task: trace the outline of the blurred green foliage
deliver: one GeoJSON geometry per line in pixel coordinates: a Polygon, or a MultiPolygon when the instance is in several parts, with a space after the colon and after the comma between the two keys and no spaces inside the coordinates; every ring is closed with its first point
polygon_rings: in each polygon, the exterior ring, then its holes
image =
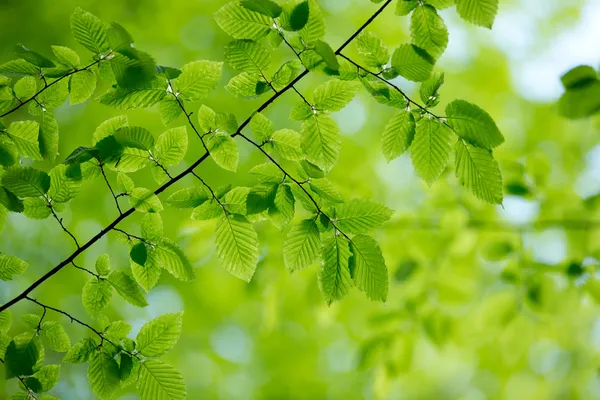
{"type": "MultiPolygon", "coordinates": [[[[393,111],[361,95],[336,117],[345,136],[340,161],[330,176],[345,197],[372,197],[397,211],[392,221],[376,233],[387,261],[392,285],[386,305],[369,301],[355,289],[345,301],[326,307],[317,288],[315,268],[289,275],[282,262],[283,235],[269,223],[258,226],[262,257],[255,277],[248,285],[219,267],[212,240],[214,222],[190,221],[188,213],[167,209],[163,214],[166,234],[182,245],[196,268],[196,280],[186,284],[165,276],[148,296],[149,308],[139,309],[115,298],[107,316],[131,322],[136,332],[147,321],[166,312],[184,311],[182,339],[164,358],[183,372],[190,399],[600,399],[599,358],[600,338],[598,261],[600,257],[600,208],[596,196],[600,191],[600,156],[597,120],[567,121],[555,113],[554,98],[541,102],[528,101],[512,76],[519,73],[511,62],[511,51],[499,43],[504,36],[465,25],[449,10],[450,50],[438,64],[446,72],[441,107],[457,97],[470,99],[493,115],[507,141],[495,153],[504,175],[504,206],[485,205],[460,187],[450,170],[445,172],[441,181],[429,188],[418,179],[406,155],[388,164],[380,154],[380,134],[393,111]]],[[[78,47],[70,35],[69,15],[79,5],[107,21],[119,21],[137,40],[136,45],[155,56],[159,64],[179,66],[196,59],[223,60],[223,48],[231,39],[218,29],[211,16],[225,1],[73,0],[50,2],[11,0],[0,3],[0,61],[12,60],[12,44],[22,43],[47,55],[54,44],[78,47]]],[[[11,213],[0,238],[1,251],[29,261],[28,271],[9,285],[0,282],[1,302],[11,298],[69,254],[72,245],[53,220],[33,221],[11,213]]],[[[113,200],[102,185],[87,185],[65,216],[65,223],[84,241],[114,219],[113,200]]],[[[123,114],[96,102],[56,110],[61,129],[60,155],[64,157],[80,144],[89,144],[96,126],[109,117],[123,114]]],[[[327,40],[335,46],[351,34],[375,8],[368,1],[322,1],[328,24],[327,40]]],[[[60,296],[57,306],[84,318],[81,289],[88,276],[67,269],[35,291],[35,298],[50,303],[60,296]]],[[[533,50],[550,47],[557,31],[571,29],[579,22],[583,1],[551,6],[543,23],[537,26],[533,50]]],[[[84,368],[64,364],[54,394],[62,398],[91,398],[84,368]]],[[[391,48],[409,39],[408,22],[388,10],[371,27],[391,48]]],[[[112,238],[103,238],[82,256],[79,263],[91,268],[99,254],[109,253],[114,264],[128,266],[128,248],[112,238]]],[[[245,118],[261,101],[238,101],[221,87],[206,101],[211,108],[245,118]]],[[[200,169],[211,185],[250,183],[248,173],[228,173],[207,162],[200,169]]],[[[131,123],[157,133],[165,130],[155,110],[128,110],[131,123]]],[[[289,127],[288,115],[297,98],[288,93],[265,113],[280,127],[289,127]]],[[[503,29],[530,17],[526,13],[517,19],[515,14],[527,9],[529,0],[502,2],[503,29]]],[[[241,172],[263,161],[262,155],[242,144],[241,172]]],[[[40,311],[31,304],[20,303],[13,309],[16,315],[40,311]]],[[[316,75],[298,85],[305,92],[324,80],[316,75]]],[[[79,339],[88,333],[74,324],[67,327],[71,337],[79,339]]],[[[137,173],[135,179],[153,188],[150,173],[137,173]]],[[[202,146],[193,144],[185,161],[194,161],[202,146]]],[[[15,392],[16,382],[0,389],[0,396],[15,392]]],[[[124,228],[139,226],[140,216],[133,216],[124,228]]],[[[414,85],[402,80],[403,87],[416,97],[414,85]]],[[[58,363],[61,355],[49,352],[48,359],[58,363]]],[[[284,61],[284,53],[276,53],[276,62],[284,61]]],[[[235,73],[227,70],[224,83],[235,73]]],[[[16,329],[25,324],[15,318],[16,329]]]]}

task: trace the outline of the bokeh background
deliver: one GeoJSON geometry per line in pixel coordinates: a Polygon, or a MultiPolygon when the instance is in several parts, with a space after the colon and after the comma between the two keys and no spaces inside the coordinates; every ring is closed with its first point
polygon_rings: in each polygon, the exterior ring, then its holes
{"type": "MultiPolygon", "coordinates": [[[[327,308],[318,290],[315,267],[290,276],[283,265],[281,250],[284,235],[265,222],[258,225],[262,256],[255,278],[249,285],[229,275],[218,264],[212,242],[214,224],[190,220],[187,212],[167,210],[162,214],[168,235],[180,243],[198,271],[193,283],[180,283],[165,275],[148,296],[150,306],[140,310],[115,297],[108,314],[111,319],[124,319],[134,326],[133,335],[148,320],[163,313],[185,310],[183,334],[177,346],[164,358],[183,373],[191,399],[600,399],[600,283],[596,275],[600,250],[600,217],[594,195],[600,192],[600,130],[596,120],[568,121],[556,115],[553,104],[561,94],[560,73],[580,63],[600,66],[600,3],[596,0],[503,0],[493,31],[466,25],[452,9],[441,12],[450,29],[450,45],[436,68],[447,72],[439,114],[446,103],[458,97],[480,105],[494,117],[507,140],[495,153],[503,171],[507,193],[503,206],[484,205],[459,186],[450,168],[431,189],[417,178],[408,155],[386,164],[379,148],[380,133],[394,111],[361,94],[336,116],[345,137],[340,161],[330,176],[345,197],[370,197],[396,210],[393,220],[375,234],[382,244],[390,274],[390,295],[386,304],[373,303],[355,289],[346,299],[327,308]]],[[[50,45],[61,44],[86,52],[70,37],[69,16],[78,5],[107,21],[118,21],[132,33],[137,47],[154,55],[159,64],[177,66],[198,59],[223,60],[223,48],[230,40],[210,17],[225,0],[1,0],[0,5],[0,62],[12,59],[11,45],[20,43],[50,56],[50,45]]],[[[0,250],[30,262],[28,271],[10,284],[0,282],[0,301],[5,302],[72,252],[72,243],[51,218],[43,222],[27,220],[23,215],[9,215],[0,238],[0,250]]],[[[88,183],[65,215],[66,224],[83,242],[115,218],[114,202],[100,181],[88,183]]],[[[106,119],[123,113],[90,101],[74,107],[65,105],[56,112],[61,129],[60,154],[64,157],[77,146],[89,144],[95,127],[106,119]]],[[[377,9],[368,0],[318,0],[327,15],[327,41],[336,48],[377,9]]],[[[81,303],[81,289],[88,276],[68,267],[34,292],[37,299],[89,320],[81,303]]],[[[212,185],[252,183],[246,171],[265,159],[239,141],[243,157],[239,174],[227,173],[207,161],[199,171],[212,185]]],[[[82,365],[62,365],[61,381],[50,393],[65,399],[93,399],[82,365]]],[[[371,27],[391,48],[408,40],[409,19],[396,16],[391,7],[371,27]]],[[[233,72],[226,69],[221,86],[205,103],[244,120],[261,100],[241,101],[221,88],[233,72]]],[[[109,234],[78,259],[80,265],[91,267],[99,254],[109,253],[114,267],[128,268],[128,249],[109,234]]],[[[265,112],[279,127],[300,127],[286,117],[297,99],[289,92],[265,112]]],[[[130,124],[142,126],[157,134],[165,130],[156,109],[129,111],[130,124]]],[[[57,315],[51,316],[67,325],[73,342],[88,333],[57,315]]],[[[326,78],[312,75],[298,86],[306,93],[326,78]]],[[[155,187],[149,173],[134,174],[141,186],[155,187]]],[[[14,316],[39,310],[25,303],[13,307],[14,316]]],[[[128,219],[122,227],[137,233],[139,216],[128,219]]],[[[0,399],[13,392],[16,385],[1,383],[0,399]]],[[[195,160],[202,149],[194,143],[185,161],[195,160]]],[[[397,83],[413,94],[418,87],[399,78],[397,83]]],[[[281,61],[292,58],[283,48],[274,57],[281,61]]],[[[135,395],[124,391],[119,399],[135,399],[135,395]]],[[[47,359],[58,363],[60,355],[52,352],[47,359]]],[[[357,56],[353,45],[346,54],[357,56]]],[[[15,331],[23,326],[17,317],[15,331]]]]}

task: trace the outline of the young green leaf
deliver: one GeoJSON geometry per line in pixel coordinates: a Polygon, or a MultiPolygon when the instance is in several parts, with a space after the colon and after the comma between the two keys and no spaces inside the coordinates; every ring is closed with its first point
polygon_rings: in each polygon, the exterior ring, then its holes
{"type": "Polygon", "coordinates": [[[326,178],[322,178],[318,179],[310,179],[310,186],[311,190],[317,194],[323,199],[332,202],[336,203],[340,203],[344,201],[343,199],[333,184],[326,178]]]}
{"type": "Polygon", "coordinates": [[[4,136],[0,136],[0,165],[7,167],[14,165],[19,159],[19,154],[17,148],[13,142],[7,137],[3,135],[4,136]]]}
{"type": "Polygon", "coordinates": [[[4,333],[8,332],[12,324],[12,315],[9,309],[0,312],[0,333],[4,333]]]}
{"type": "Polygon", "coordinates": [[[217,253],[225,268],[233,275],[246,281],[250,281],[254,273],[257,266],[259,253],[258,248],[258,240],[257,235],[252,225],[245,217],[238,215],[224,215],[219,221],[217,225],[215,239],[217,253]]]}
{"type": "Polygon", "coordinates": [[[176,165],[181,161],[187,152],[188,144],[188,140],[186,128],[184,126],[175,128],[166,131],[157,138],[153,153],[153,158],[159,163],[166,167],[176,165]]]}
{"type": "MultiPolygon", "coordinates": [[[[119,129],[114,133],[115,139],[125,147],[135,148],[147,151],[151,149],[154,145],[154,138],[150,132],[146,129],[141,127],[133,127],[127,126],[119,129]]],[[[185,133],[185,129],[181,128],[174,128],[177,130],[181,130],[185,133]]],[[[162,134],[168,136],[168,132],[173,131],[173,129],[162,134]]],[[[166,152],[173,151],[170,147],[166,152]]],[[[163,140],[167,141],[170,139],[165,137],[163,140]]],[[[165,144],[165,148],[169,146],[165,144]]],[[[165,151],[162,147],[161,150],[165,151]]],[[[187,140],[187,133],[186,135],[185,134],[187,140]]],[[[164,153],[162,155],[164,158],[164,153]]]]}
{"type": "Polygon", "coordinates": [[[207,146],[211,156],[217,165],[227,170],[236,172],[239,160],[239,151],[234,140],[230,135],[222,133],[213,133],[208,139],[207,146]]]}
{"type": "Polygon", "coordinates": [[[301,146],[302,138],[300,134],[290,129],[281,129],[274,133],[269,141],[273,146],[274,149],[285,159],[293,161],[301,161],[304,157],[304,153],[301,146]]]}
{"type": "Polygon", "coordinates": [[[352,285],[352,280],[349,269],[349,262],[350,252],[348,242],[342,235],[336,235],[329,238],[323,242],[322,253],[323,264],[319,272],[319,284],[324,297],[328,305],[345,297],[352,285]]]}
{"type": "Polygon", "coordinates": [[[267,183],[262,183],[253,187],[248,194],[246,202],[246,208],[248,214],[257,214],[261,213],[269,208],[273,204],[275,197],[277,189],[277,184],[267,183]]]}
{"type": "Polygon", "coordinates": [[[270,0],[242,0],[241,5],[245,8],[249,10],[254,11],[272,18],[277,18],[281,14],[282,10],[281,6],[274,2],[270,0]]]}
{"type": "Polygon", "coordinates": [[[360,85],[356,82],[333,79],[318,87],[313,91],[314,106],[318,109],[333,112],[339,111],[346,107],[355,96],[360,85]]]}
{"type": "Polygon", "coordinates": [[[357,37],[356,41],[358,52],[363,56],[366,65],[372,67],[380,69],[387,65],[390,59],[390,54],[388,49],[381,38],[373,33],[368,31],[364,31],[357,37]]]}
{"type": "Polygon", "coordinates": [[[95,268],[97,273],[102,276],[108,275],[109,274],[111,270],[110,259],[108,254],[101,254],[97,259],[95,264],[95,268]]]}
{"type": "Polygon", "coordinates": [[[55,321],[45,321],[41,324],[39,333],[41,337],[45,340],[50,348],[58,352],[65,352],[69,350],[71,346],[71,343],[68,335],[62,325],[55,321]]]}
{"type": "Polygon", "coordinates": [[[382,135],[382,150],[385,157],[388,162],[402,155],[410,146],[414,138],[416,125],[413,114],[405,110],[399,110],[390,120],[386,126],[382,135]]]}
{"type": "Polygon", "coordinates": [[[456,100],[446,106],[446,114],[449,124],[456,132],[459,136],[475,146],[490,150],[504,142],[504,138],[492,118],[487,112],[475,105],[462,100],[456,100]]]}
{"type": "Polygon", "coordinates": [[[129,196],[129,200],[132,207],[141,212],[154,212],[152,213],[160,212],[164,209],[159,198],[154,193],[147,189],[138,187],[133,190],[129,196]]]}
{"type": "Polygon", "coordinates": [[[89,70],[84,70],[72,75],[69,80],[69,88],[71,105],[79,104],[84,102],[92,96],[96,88],[97,80],[96,74],[89,70]]]}
{"type": "Polygon", "coordinates": [[[34,96],[37,91],[37,79],[31,76],[27,76],[18,80],[13,87],[14,94],[19,101],[24,101],[34,96]]]}
{"type": "Polygon", "coordinates": [[[436,59],[440,57],[448,45],[448,30],[443,20],[438,14],[435,8],[429,5],[421,5],[412,13],[410,26],[412,41],[414,44],[424,50],[436,59]]]}
{"type": "Polygon", "coordinates": [[[180,373],[176,371],[173,367],[160,360],[147,360],[139,365],[139,375],[137,381],[137,390],[141,400],[185,400],[186,396],[186,392],[184,380],[180,373]]]}
{"type": "Polygon", "coordinates": [[[64,164],[59,164],[51,170],[49,174],[50,178],[50,186],[48,192],[48,197],[56,202],[67,202],[76,197],[81,190],[82,182],[81,170],[78,168],[73,168],[64,164]]]}
{"type": "Polygon", "coordinates": [[[271,60],[270,54],[265,47],[260,44],[260,43],[248,40],[235,40],[225,47],[225,58],[228,64],[234,69],[251,74],[263,74],[265,70],[269,68],[271,60]]]}
{"type": "Polygon", "coordinates": [[[460,140],[455,144],[456,158],[456,175],[462,185],[468,188],[479,198],[493,204],[501,204],[503,199],[502,184],[502,178],[500,170],[490,151],[472,146],[460,140]]]}
{"type": "Polygon", "coordinates": [[[301,62],[298,60],[293,60],[287,62],[280,67],[278,71],[274,74],[272,78],[271,83],[276,90],[280,90],[287,86],[291,82],[295,79],[301,70],[302,66],[301,62]]]}
{"type": "Polygon", "coordinates": [[[320,234],[316,222],[312,219],[307,219],[293,225],[286,238],[283,248],[283,255],[285,264],[289,271],[292,272],[303,269],[317,261],[320,255],[321,247],[320,234]]]}
{"type": "Polygon", "coordinates": [[[107,280],[100,280],[92,276],[85,284],[82,291],[82,302],[87,312],[94,317],[101,313],[109,304],[112,298],[112,288],[110,284],[107,280]]]}
{"type": "Polygon", "coordinates": [[[419,82],[427,80],[430,76],[432,72],[434,64],[434,60],[427,52],[412,44],[403,44],[396,49],[393,54],[391,63],[394,70],[405,78],[412,81],[419,82]]]}
{"type": "Polygon", "coordinates": [[[352,255],[349,260],[350,273],[355,283],[356,287],[365,292],[368,298],[377,301],[385,302],[387,300],[388,288],[388,277],[386,264],[380,248],[376,241],[371,237],[364,235],[360,235],[354,237],[350,243],[350,250],[352,255]]]}
{"type": "Polygon", "coordinates": [[[255,113],[252,118],[249,124],[251,130],[255,137],[261,142],[265,142],[270,139],[274,131],[273,125],[269,119],[260,113],[255,113]]]}
{"type": "Polygon", "coordinates": [[[161,101],[167,94],[165,90],[160,88],[144,88],[127,90],[122,88],[113,88],[115,89],[110,89],[99,98],[99,103],[121,110],[125,110],[150,107],[161,101]]]}
{"type": "MultiPolygon", "coordinates": [[[[36,385],[39,385],[37,392],[46,392],[50,390],[58,382],[60,374],[60,365],[45,365],[38,370],[35,374],[25,380],[30,388],[31,388],[29,381],[34,380],[36,385]]],[[[43,396],[39,399],[44,400],[53,400],[48,396],[43,396]]]]}
{"type": "Polygon", "coordinates": [[[208,220],[222,216],[225,213],[222,207],[216,200],[212,199],[205,202],[199,206],[195,207],[191,215],[191,219],[198,220],[208,220]]]}
{"type": "Polygon", "coordinates": [[[89,362],[97,352],[97,345],[92,338],[85,338],[74,344],[64,357],[62,362],[67,363],[71,363],[76,364],[89,362]]]}
{"type": "Polygon", "coordinates": [[[278,186],[273,203],[269,208],[269,216],[272,222],[281,230],[290,223],[294,216],[295,210],[295,200],[290,185],[282,184],[278,186]]]}
{"type": "Polygon", "coordinates": [[[430,185],[437,180],[447,165],[452,147],[453,136],[451,131],[437,120],[426,118],[417,123],[415,138],[410,148],[412,161],[416,171],[426,183],[430,185]]]}
{"type": "Polygon", "coordinates": [[[335,120],[330,116],[326,114],[313,114],[311,117],[303,122],[301,132],[303,139],[303,147],[307,160],[325,170],[330,170],[338,160],[341,149],[341,135],[340,130],[335,120]]]}
{"type": "Polygon", "coordinates": [[[204,188],[200,187],[191,187],[182,189],[174,193],[167,199],[166,203],[170,206],[176,208],[182,209],[189,208],[194,208],[200,205],[209,200],[210,196],[208,192],[204,188]]]}
{"type": "Polygon", "coordinates": [[[305,27],[309,19],[309,1],[304,1],[297,4],[292,10],[289,17],[288,25],[284,26],[284,28],[293,31],[298,31],[305,27]]]}
{"type": "Polygon", "coordinates": [[[189,281],[195,278],[194,270],[192,266],[182,250],[176,243],[166,238],[162,238],[155,249],[155,253],[161,267],[166,270],[175,277],[183,281],[189,281]]]}
{"type": "Polygon", "coordinates": [[[28,263],[16,257],[5,254],[0,254],[0,279],[4,281],[12,280],[14,275],[19,275],[23,273],[28,267],[28,263]]]}
{"type": "Polygon", "coordinates": [[[161,275],[161,271],[158,258],[155,251],[150,251],[150,253],[146,255],[146,259],[143,265],[136,262],[132,256],[131,265],[132,275],[138,284],[148,293],[157,283],[161,275]]]}
{"type": "Polygon", "coordinates": [[[89,365],[87,374],[90,385],[95,395],[103,399],[108,399],[112,398],[119,387],[120,380],[119,367],[115,359],[109,355],[103,352],[101,352],[92,359],[89,365]]]}
{"type": "Polygon", "coordinates": [[[456,9],[461,18],[476,25],[491,29],[493,25],[497,12],[498,12],[499,0],[456,0],[456,9]]]}
{"type": "Polygon", "coordinates": [[[258,165],[249,170],[249,173],[257,177],[258,181],[261,183],[280,183],[284,178],[284,173],[277,166],[270,162],[258,165]]]}
{"type": "Polygon", "coordinates": [[[257,40],[267,35],[271,29],[272,23],[272,19],[267,16],[249,9],[245,7],[236,1],[232,1],[219,9],[214,16],[217,23],[224,32],[236,39],[244,39],[257,40]]]}
{"type": "Polygon", "coordinates": [[[59,63],[69,68],[77,68],[80,64],[80,59],[78,54],[73,50],[67,47],[61,46],[56,46],[51,46],[53,52],[59,63]]]}
{"type": "Polygon", "coordinates": [[[43,160],[41,153],[40,155],[39,140],[39,124],[34,121],[18,121],[12,123],[5,132],[9,138],[13,141],[19,153],[34,160],[43,160]]]}
{"type": "Polygon", "coordinates": [[[164,314],[146,323],[140,330],[136,338],[136,349],[143,355],[147,357],[157,357],[162,355],[174,347],[180,336],[182,329],[182,323],[183,313],[175,313],[173,314],[164,314]]]}
{"type": "Polygon", "coordinates": [[[35,334],[28,333],[24,333],[14,337],[7,347],[4,357],[4,363],[6,379],[21,376],[26,376],[33,375],[39,368],[43,362],[45,353],[41,341],[35,334]]]}
{"type": "Polygon", "coordinates": [[[38,137],[40,154],[45,160],[54,161],[55,158],[58,152],[59,138],[59,129],[57,121],[51,111],[47,111],[42,114],[39,129],[39,133],[38,137]]]}
{"type": "Polygon", "coordinates": [[[322,58],[326,65],[329,70],[337,73],[340,69],[340,65],[337,59],[337,57],[333,50],[329,44],[321,40],[316,40],[314,44],[314,51],[322,58]]]}
{"type": "Polygon", "coordinates": [[[419,91],[421,100],[424,102],[427,107],[433,107],[439,104],[439,96],[438,92],[441,87],[444,83],[444,79],[445,77],[444,73],[433,73],[430,78],[422,83],[419,91]]]}
{"type": "Polygon", "coordinates": [[[132,305],[139,307],[146,307],[148,304],[134,279],[126,272],[119,270],[114,270],[109,275],[107,279],[111,286],[115,288],[119,295],[132,305]]]}
{"type": "Polygon", "coordinates": [[[37,197],[42,196],[47,193],[50,187],[50,179],[49,175],[42,171],[37,170],[31,167],[23,167],[15,166],[8,168],[2,177],[2,185],[17,196],[22,197],[37,197]]]}
{"type": "Polygon", "coordinates": [[[74,37],[79,43],[95,54],[100,54],[110,49],[110,47],[106,35],[106,26],[96,17],[90,13],[85,11],[78,7],[75,10],[71,16],[71,29],[74,37]]]}
{"type": "Polygon", "coordinates": [[[367,199],[352,199],[340,205],[336,206],[336,225],[343,231],[347,233],[362,234],[370,231],[381,226],[381,225],[392,217],[393,211],[385,206],[367,199]]]}

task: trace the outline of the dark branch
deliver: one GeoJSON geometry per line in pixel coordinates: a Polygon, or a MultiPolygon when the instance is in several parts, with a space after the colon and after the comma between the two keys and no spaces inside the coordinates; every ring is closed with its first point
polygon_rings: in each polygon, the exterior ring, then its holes
{"type": "Polygon", "coordinates": [[[101,164],[99,166],[104,180],[109,189],[114,200],[119,214],[123,214],[121,209],[118,201],[118,197],[115,193],[108,179],[104,170],[104,166],[105,165],[101,164]]]}

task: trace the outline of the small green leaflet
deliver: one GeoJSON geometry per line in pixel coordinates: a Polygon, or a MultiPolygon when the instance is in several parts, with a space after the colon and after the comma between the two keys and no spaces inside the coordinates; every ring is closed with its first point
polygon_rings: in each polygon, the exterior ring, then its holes
{"type": "Polygon", "coordinates": [[[214,16],[217,23],[223,31],[236,39],[244,39],[257,40],[267,35],[272,27],[272,20],[267,16],[244,7],[237,1],[232,1],[219,9],[214,16]]]}
{"type": "Polygon", "coordinates": [[[12,280],[14,275],[19,275],[23,273],[28,267],[28,263],[16,257],[5,254],[0,254],[0,279],[4,281],[12,280]]]}
{"type": "Polygon", "coordinates": [[[446,114],[449,124],[456,132],[459,136],[475,146],[491,150],[504,142],[504,138],[490,115],[482,109],[475,105],[462,100],[456,100],[446,106],[446,114]]]}
{"type": "Polygon", "coordinates": [[[41,324],[39,334],[46,342],[50,348],[58,352],[65,352],[69,350],[71,346],[70,339],[62,325],[55,321],[45,321],[41,324]]]}
{"type": "Polygon", "coordinates": [[[96,74],[89,70],[84,70],[72,75],[69,80],[69,89],[71,105],[79,104],[84,102],[91,97],[96,88],[97,80],[96,74]]]}
{"type": "Polygon", "coordinates": [[[385,206],[370,200],[364,199],[352,199],[340,205],[336,206],[336,224],[342,231],[346,233],[363,234],[381,226],[381,225],[392,217],[393,211],[385,206]]]}
{"type": "Polygon", "coordinates": [[[139,375],[137,381],[137,390],[141,400],[185,400],[186,396],[185,384],[182,375],[171,366],[158,359],[152,359],[140,364],[139,371],[139,375]]]}
{"type": "Polygon", "coordinates": [[[275,131],[269,141],[273,146],[274,149],[285,159],[293,161],[299,161],[304,159],[304,153],[301,146],[302,137],[299,133],[289,129],[284,129],[275,131]]]}
{"type": "Polygon", "coordinates": [[[303,139],[303,147],[307,160],[325,170],[330,170],[338,160],[341,149],[341,133],[337,124],[333,118],[326,114],[314,114],[303,122],[301,132],[303,139]]]}
{"type": "Polygon", "coordinates": [[[111,270],[110,259],[108,254],[101,254],[97,259],[95,264],[95,268],[97,273],[102,276],[105,276],[109,274],[111,270]]]}
{"type": "Polygon", "coordinates": [[[333,50],[329,44],[321,40],[316,40],[314,44],[314,51],[322,58],[330,72],[338,72],[340,68],[340,65],[336,55],[333,50]]]}
{"type": "Polygon", "coordinates": [[[319,284],[324,297],[328,305],[343,298],[349,291],[352,286],[352,280],[349,269],[349,260],[350,254],[349,245],[347,239],[337,234],[323,241],[322,254],[323,264],[319,272],[319,284]]]}
{"type": "Polygon", "coordinates": [[[117,270],[113,270],[109,275],[107,279],[111,286],[113,286],[121,297],[131,304],[138,307],[146,307],[148,304],[134,279],[125,271],[117,270]]]}
{"type": "MultiPolygon", "coordinates": [[[[188,146],[188,138],[185,126],[174,128],[166,131],[157,138],[153,151],[153,157],[157,162],[166,167],[176,165],[181,161],[187,152],[188,146]]],[[[149,138],[146,144],[150,143],[149,138]]]]}
{"type": "Polygon", "coordinates": [[[97,350],[97,345],[92,338],[85,338],[80,341],[74,344],[64,357],[62,361],[66,363],[86,363],[90,361],[92,357],[96,354],[97,350]]]}
{"type": "Polygon", "coordinates": [[[309,18],[309,1],[304,1],[297,4],[292,10],[289,17],[288,25],[285,26],[286,29],[293,31],[298,31],[305,27],[308,22],[309,18]]]}
{"type": "Polygon", "coordinates": [[[30,333],[24,333],[14,337],[7,347],[4,357],[5,375],[7,379],[19,376],[26,376],[33,375],[41,366],[44,360],[45,352],[40,340],[40,338],[30,333]]]}
{"type": "Polygon", "coordinates": [[[456,0],[456,9],[461,18],[476,25],[491,29],[493,25],[497,12],[498,12],[499,0],[456,0]]]}
{"type": "Polygon", "coordinates": [[[257,139],[261,142],[265,142],[270,139],[274,131],[273,125],[269,119],[260,113],[255,113],[252,117],[249,125],[252,132],[257,139]]]}
{"type": "Polygon", "coordinates": [[[181,333],[182,327],[182,321],[183,313],[178,313],[174,314],[166,314],[154,319],[143,326],[140,330],[136,338],[136,349],[143,355],[147,357],[157,357],[162,355],[174,347],[181,333]]]}
{"type": "Polygon", "coordinates": [[[236,40],[227,45],[225,51],[225,58],[228,64],[235,69],[244,72],[252,74],[263,74],[266,69],[270,66],[271,56],[267,49],[259,43],[248,40],[236,40]]]}
{"type": "Polygon", "coordinates": [[[292,272],[303,269],[317,261],[319,259],[321,248],[320,234],[316,222],[312,219],[306,219],[292,226],[286,238],[283,248],[283,255],[285,264],[289,271],[292,272]]]}
{"type": "Polygon", "coordinates": [[[281,182],[284,178],[284,173],[277,166],[270,162],[258,165],[249,170],[249,173],[257,177],[258,181],[261,183],[277,183],[281,182]]]}
{"type": "Polygon", "coordinates": [[[423,50],[416,46],[411,44],[405,44],[398,47],[393,54],[391,63],[393,68],[406,79],[417,82],[421,82],[428,79],[432,72],[434,64],[433,58],[423,50]]]}
{"type": "Polygon", "coordinates": [[[333,112],[339,111],[346,107],[356,94],[360,85],[356,82],[333,79],[315,89],[313,93],[314,106],[319,110],[323,110],[333,112]]]}
{"type": "Polygon", "coordinates": [[[213,160],[221,167],[227,170],[236,172],[239,160],[239,151],[234,140],[230,135],[223,133],[214,133],[207,139],[207,146],[213,160]]]}
{"type": "Polygon", "coordinates": [[[252,225],[245,217],[238,215],[223,215],[217,224],[215,238],[216,247],[217,253],[225,268],[233,275],[246,281],[250,281],[256,268],[258,261],[258,240],[257,235],[252,225]]]}
{"type": "Polygon", "coordinates": [[[67,47],[61,46],[56,46],[51,46],[53,52],[55,56],[59,62],[67,67],[72,68],[77,68],[80,64],[80,59],[78,54],[73,50],[67,47]]]}
{"type": "Polygon", "coordinates": [[[84,284],[82,292],[82,300],[84,307],[89,314],[94,317],[101,313],[109,304],[112,298],[112,288],[109,282],[103,279],[102,280],[92,277],[84,284]]]}
{"type": "Polygon", "coordinates": [[[22,197],[37,197],[42,196],[47,193],[50,187],[50,176],[44,172],[35,169],[31,167],[23,167],[16,166],[8,168],[2,177],[2,185],[17,196],[22,197]]]}
{"type": "Polygon", "coordinates": [[[182,189],[174,193],[168,198],[166,202],[169,206],[181,209],[188,208],[194,208],[202,204],[207,201],[210,197],[209,193],[205,189],[201,187],[191,187],[182,189]]]}
{"type": "Polygon", "coordinates": [[[373,33],[368,31],[364,31],[357,37],[356,42],[357,48],[359,52],[364,59],[367,66],[382,69],[382,67],[388,64],[390,57],[389,51],[382,39],[373,33]]]}
{"type": "Polygon", "coordinates": [[[183,66],[181,75],[171,82],[173,93],[182,99],[188,101],[197,101],[206,97],[217,85],[220,79],[223,63],[217,62],[200,60],[189,63],[183,66]]]}
{"type": "Polygon", "coordinates": [[[19,153],[34,160],[42,160],[43,158],[40,152],[39,143],[39,124],[34,121],[18,121],[12,123],[5,132],[14,143],[19,153]]]}
{"type": "Polygon", "coordinates": [[[269,208],[269,217],[275,226],[276,226],[281,230],[285,228],[290,223],[294,216],[295,212],[295,198],[289,185],[285,184],[280,184],[277,189],[273,203],[269,208]]]}
{"type": "Polygon", "coordinates": [[[355,283],[356,287],[365,292],[370,299],[377,301],[386,302],[388,291],[388,277],[386,264],[380,248],[376,241],[371,237],[363,235],[353,237],[350,243],[350,250],[352,255],[349,260],[349,266],[351,275],[355,283]]]}
{"type": "Polygon", "coordinates": [[[71,29],[74,37],[79,43],[95,54],[100,54],[110,49],[106,35],[105,25],[96,17],[90,13],[85,11],[77,7],[71,16],[71,29]]]}
{"type": "Polygon", "coordinates": [[[435,8],[429,5],[421,5],[412,13],[410,30],[413,44],[424,50],[436,59],[440,57],[448,45],[448,39],[449,35],[448,30],[443,20],[438,14],[435,8]]]}
{"type": "Polygon", "coordinates": [[[417,125],[415,137],[410,148],[412,161],[414,167],[417,172],[426,183],[430,185],[437,180],[448,164],[450,154],[454,138],[451,130],[435,119],[423,118],[417,125]]]}
{"type": "Polygon", "coordinates": [[[281,14],[282,10],[281,6],[274,2],[270,0],[242,0],[241,5],[247,9],[273,18],[277,18],[281,14]]]}
{"type": "Polygon", "coordinates": [[[179,246],[174,242],[167,238],[161,238],[155,249],[155,253],[161,267],[178,279],[185,281],[191,281],[196,276],[193,268],[186,256],[179,246]]]}
{"type": "Polygon", "coordinates": [[[490,151],[472,146],[460,140],[455,144],[456,158],[456,175],[462,185],[468,188],[480,199],[493,204],[502,204],[503,196],[502,176],[499,168],[490,151]]]}
{"type": "Polygon", "coordinates": [[[410,146],[414,138],[416,125],[413,114],[405,110],[399,110],[390,120],[386,126],[382,135],[382,150],[385,157],[388,162],[398,157],[406,151],[410,146]]]}
{"type": "Polygon", "coordinates": [[[159,212],[163,210],[162,204],[159,198],[154,193],[147,189],[143,188],[135,188],[129,196],[129,200],[132,207],[141,212],[159,212]]]}
{"type": "Polygon", "coordinates": [[[96,355],[91,361],[88,367],[88,380],[94,394],[103,399],[106,398],[112,398],[114,394],[119,387],[120,380],[119,367],[115,359],[109,355],[103,352],[96,355]]]}

